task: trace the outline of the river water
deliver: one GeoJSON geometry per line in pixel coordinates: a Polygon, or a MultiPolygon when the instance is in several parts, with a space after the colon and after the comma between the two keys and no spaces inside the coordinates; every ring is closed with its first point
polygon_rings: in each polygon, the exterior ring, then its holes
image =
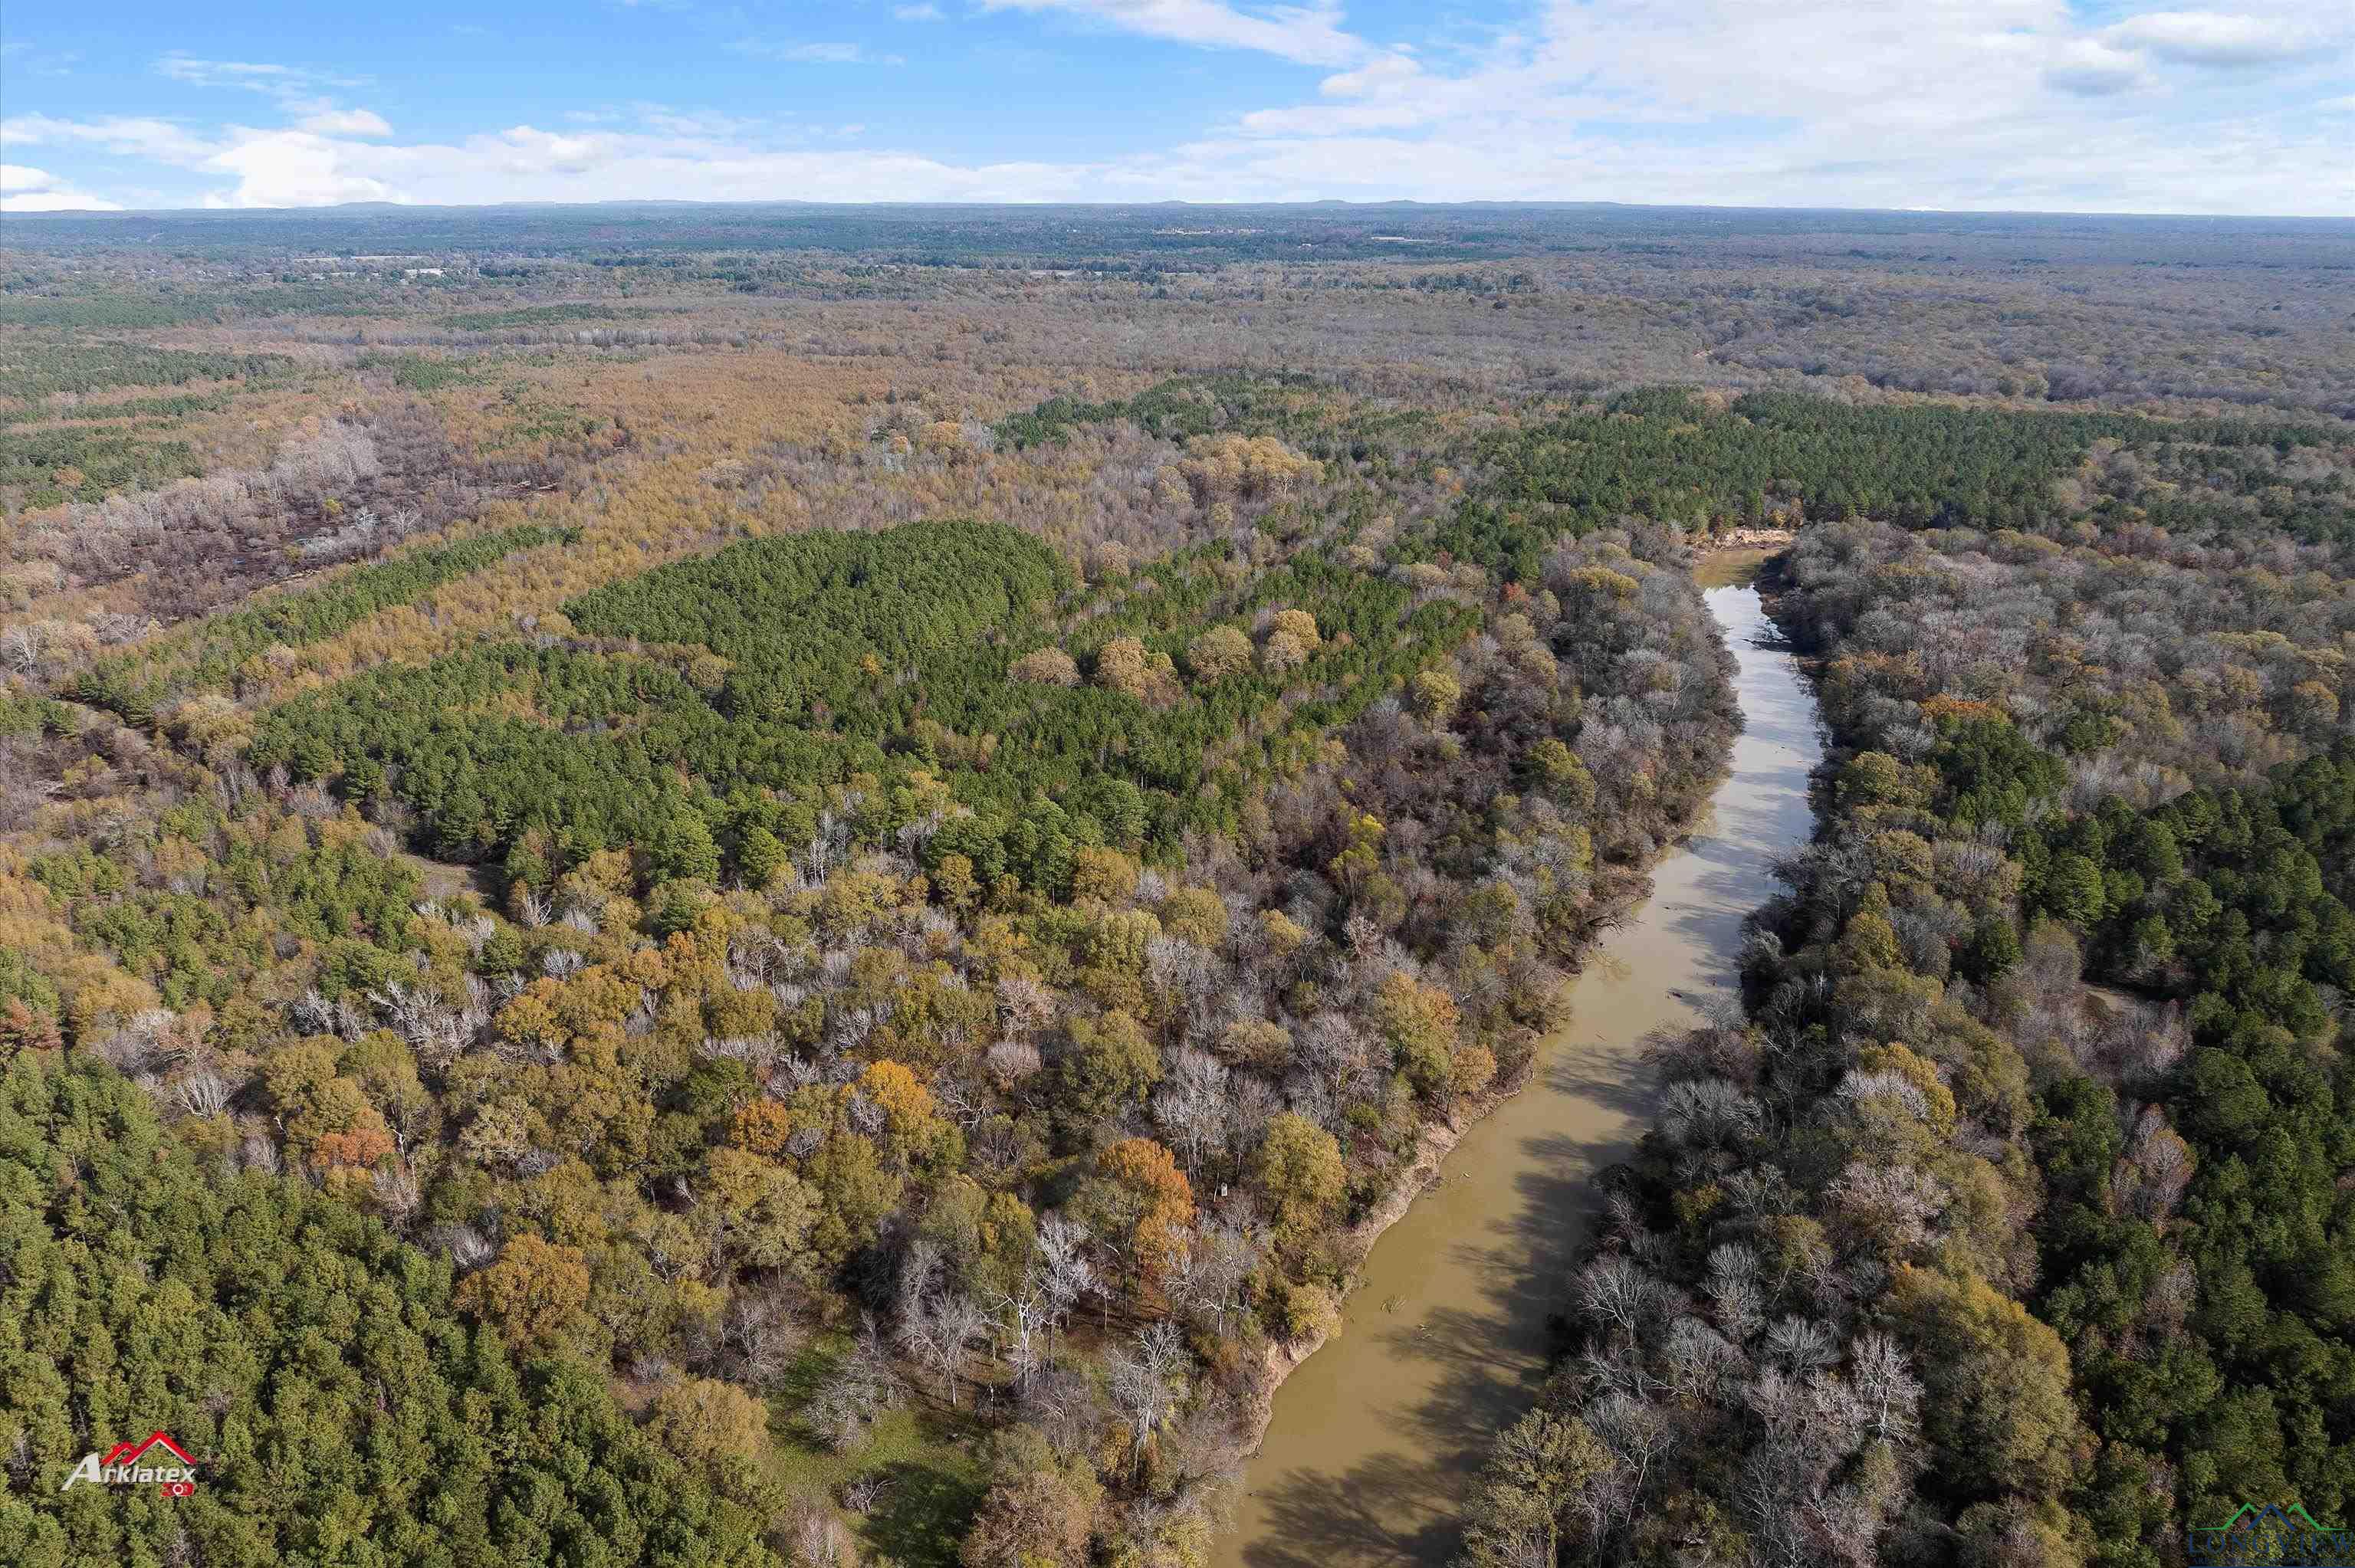
{"type": "Polygon", "coordinates": [[[1572,988],[1571,1022],[1544,1047],[1534,1080],[1468,1132],[1442,1167],[1441,1177],[1378,1242],[1344,1310],[1345,1330],[1295,1372],[1278,1393],[1263,1445],[1244,1473],[1234,1529],[1220,1542],[1215,1561],[1237,1568],[1324,1568],[1445,1563],[1456,1547],[1456,1514],[1497,1430],[1531,1404],[1547,1372],[1550,1317],[1564,1310],[1567,1275],[1589,1212],[1592,1175],[1627,1155],[1652,1118],[1654,1088],[1641,1065],[1643,1038],[1659,1027],[1691,1022],[1712,997],[1732,996],[1743,917],[1774,893],[1770,865],[1809,836],[1806,778],[1820,754],[1812,698],[1750,587],[1719,587],[1705,596],[1740,663],[1735,685],[1746,725],[1733,749],[1731,772],[1690,842],[1660,862],[1651,898],[1603,942],[1572,988]]]}

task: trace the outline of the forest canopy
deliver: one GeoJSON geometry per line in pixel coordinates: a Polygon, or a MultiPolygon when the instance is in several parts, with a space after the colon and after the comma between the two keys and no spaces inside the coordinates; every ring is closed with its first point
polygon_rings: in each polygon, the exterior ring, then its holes
{"type": "Polygon", "coordinates": [[[1573,974],[1710,797],[1740,719],[1700,554],[1734,543],[1788,551],[1767,583],[1777,622],[1810,657],[1828,735],[1820,827],[1741,955],[1745,1013],[1666,1045],[1660,1124],[1605,1187],[1553,1386],[1463,1501],[1476,1562],[2159,1564],[2238,1489],[2346,1516],[2351,832],[2355,344],[2336,230],[2307,225],[1990,216],[1480,208],[899,210],[774,207],[13,216],[0,244],[0,1558],[35,1562],[670,1563],[1177,1568],[1203,1563],[1276,1380],[1349,1315],[1364,1245],[1452,1135],[1539,1070],[1573,974]],[[57,1489],[61,1467],[161,1425],[200,1461],[189,1498],[57,1489]]]}
{"type": "Polygon", "coordinates": [[[149,1097],[95,1058],[24,1053],[0,1069],[0,1423],[13,1483],[0,1501],[0,1558],[30,1568],[91,1562],[190,1560],[240,1565],[365,1560],[400,1565],[664,1564],[677,1568],[764,1568],[778,1560],[759,1542],[759,1514],[717,1492],[636,1429],[602,1383],[580,1366],[515,1355],[492,1330],[470,1326],[453,1310],[452,1270],[297,1177],[208,1170],[161,1127],[149,1097]],[[196,1463],[199,1484],[188,1498],[115,1497],[104,1486],[57,1487],[82,1453],[165,1430],[196,1463]]]}

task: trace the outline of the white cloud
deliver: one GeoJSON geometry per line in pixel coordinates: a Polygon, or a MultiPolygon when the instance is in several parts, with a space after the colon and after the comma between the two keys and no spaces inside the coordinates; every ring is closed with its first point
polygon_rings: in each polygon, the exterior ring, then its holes
{"type": "MultiPolygon", "coordinates": [[[[2131,211],[2355,213],[2355,151],[2337,113],[2355,104],[2325,62],[2347,37],[2307,24],[2293,0],[2245,0],[2243,13],[2156,12],[2091,26],[2064,0],[1778,0],[1771,6],[1704,0],[1541,0],[1520,29],[1409,47],[1362,41],[1335,4],[1276,7],[1216,0],[982,0],[995,9],[1065,14],[1191,48],[1248,48],[1322,69],[1321,80],[1181,144],[1115,158],[961,163],[920,147],[843,146],[847,132],[794,119],[645,104],[548,117],[560,131],[526,123],[442,142],[398,143],[380,117],[311,96],[312,81],[268,90],[289,125],[196,127],[155,117],[19,115],[0,122],[0,143],[97,151],[189,171],[219,206],[279,206],[368,199],[426,203],[636,199],[920,201],[1420,199],[1608,200],[1696,204],[2131,211]],[[2276,54],[2294,33],[2303,53],[2276,54]]],[[[848,45],[751,39],[743,48],[775,58],[841,64],[868,58],[848,45]]],[[[231,86],[220,61],[184,69],[231,86]]],[[[118,196],[130,186],[78,175],[118,196]]]]}
{"type": "Polygon", "coordinates": [[[2143,57],[2136,51],[2119,48],[2099,39],[2073,39],[2060,49],[2043,72],[2045,82],[2063,91],[2086,96],[2100,96],[2126,91],[2149,85],[2152,79],[2143,57]]]}
{"type": "Polygon", "coordinates": [[[946,18],[938,5],[932,4],[928,3],[894,5],[892,14],[896,19],[908,22],[939,22],[946,18]]]}
{"type": "Polygon", "coordinates": [[[271,90],[296,75],[291,68],[275,64],[204,60],[176,54],[159,58],[154,66],[158,74],[192,85],[209,87],[229,86],[259,90],[271,90]]]}
{"type": "Polygon", "coordinates": [[[317,133],[378,137],[389,136],[392,132],[389,123],[373,111],[361,109],[344,110],[327,109],[304,116],[297,123],[299,129],[317,133]]]}
{"type": "Polygon", "coordinates": [[[1202,47],[1253,50],[1304,64],[1328,66],[1350,65],[1370,52],[1362,41],[1342,29],[1342,8],[1331,0],[1316,0],[1305,5],[1278,5],[1246,10],[1222,0],[982,0],[985,9],[1064,13],[1144,36],[1202,47]]]}
{"type": "Polygon", "coordinates": [[[2208,66],[2243,67],[2292,59],[2316,51],[2326,43],[2307,25],[2286,18],[2200,11],[2160,11],[2132,17],[2109,29],[2110,37],[2173,62],[2208,66]]]}
{"type": "MultiPolygon", "coordinates": [[[[2194,31],[2171,19],[2142,32],[2087,29],[2063,0],[1785,0],[1770,6],[1694,0],[1548,0],[1525,37],[1505,36],[1446,70],[1403,53],[1382,54],[1324,79],[1315,99],[1256,111],[1184,153],[1270,179],[1280,172],[1319,195],[1348,195],[1371,185],[1429,199],[1476,196],[1707,203],[2168,211],[2355,212],[2355,151],[2322,134],[2295,96],[2220,98],[2234,78],[2160,79],[2159,66],[2178,63],[2194,31]]],[[[2200,36],[2253,39],[2283,36],[2254,26],[2200,36]]]]}
{"type": "Polygon", "coordinates": [[[209,206],[306,205],[324,200],[384,199],[461,205],[521,199],[581,202],[657,198],[854,201],[882,199],[1018,201],[1079,199],[1091,173],[1082,166],[1014,164],[963,167],[914,154],[750,148],[721,141],[635,131],[555,132],[523,124],[451,144],[397,146],[289,136],[249,141],[214,162],[240,177],[239,185],[210,197],[209,206]]]}
{"type": "Polygon", "coordinates": [[[269,206],[370,199],[458,205],[523,199],[579,202],[658,197],[818,201],[1295,200],[1319,196],[1541,199],[1572,196],[1694,203],[2135,210],[2355,210],[2355,191],[2291,177],[2343,158],[2320,133],[2286,142],[2254,124],[2217,125],[2197,146],[2133,127],[2038,138],[1984,128],[1956,150],[1963,166],[1999,169],[1960,175],[1915,149],[1865,148],[1813,138],[1757,143],[1700,159],[1677,145],[1653,145],[1567,127],[1540,137],[1453,126],[1444,134],[1228,135],[1138,157],[1088,163],[955,164],[915,152],[767,147],[641,130],[558,132],[524,125],[446,144],[390,145],[294,133],[247,133],[205,164],[236,182],[208,198],[215,206],[269,206]]]}
{"type": "Polygon", "coordinates": [[[149,117],[104,116],[86,121],[63,120],[36,112],[0,119],[0,145],[91,145],[116,155],[145,158],[188,167],[210,154],[214,144],[171,122],[149,117]]]}
{"type": "Polygon", "coordinates": [[[366,85],[368,79],[336,75],[275,63],[207,60],[175,52],[155,61],[154,69],[160,75],[188,85],[210,88],[234,88],[278,96],[315,91],[324,87],[357,87],[366,85]]]}
{"type": "Polygon", "coordinates": [[[774,42],[757,37],[746,37],[730,46],[737,53],[793,63],[904,65],[903,58],[895,54],[877,54],[854,42],[819,41],[774,42]]]}
{"type": "Polygon", "coordinates": [[[1359,69],[1328,76],[1319,83],[1319,92],[1326,97],[1359,98],[1422,79],[1424,68],[1409,54],[1396,52],[1379,57],[1359,69]]]}
{"type": "Polygon", "coordinates": [[[0,212],[31,212],[88,210],[120,210],[120,205],[80,190],[41,169],[21,164],[0,164],[0,212]]]}
{"type": "Polygon", "coordinates": [[[29,75],[59,78],[71,76],[83,57],[79,50],[37,49],[30,42],[16,39],[0,39],[0,59],[11,62],[12,72],[21,78],[29,75]]]}
{"type": "Polygon", "coordinates": [[[176,52],[159,58],[153,66],[157,74],[192,87],[237,89],[262,94],[275,100],[281,110],[293,118],[297,129],[321,134],[381,137],[391,135],[390,126],[372,110],[341,107],[319,90],[326,87],[349,88],[368,85],[368,78],[341,76],[278,63],[208,60],[176,52]]]}
{"type": "MultiPolygon", "coordinates": [[[[305,129],[260,130],[230,125],[209,136],[196,134],[168,122],[134,117],[105,117],[91,121],[65,121],[37,113],[0,120],[0,145],[86,146],[121,156],[140,157],[199,173],[233,175],[237,185],[205,196],[207,206],[288,207],[393,198],[392,187],[356,167],[354,154],[368,145],[305,129]]],[[[366,114],[367,125],[346,127],[364,134],[389,134],[389,127],[375,115],[366,114]]]]}
{"type": "Polygon", "coordinates": [[[772,139],[783,132],[792,122],[769,117],[749,117],[708,111],[683,111],[657,103],[639,102],[631,105],[629,115],[613,111],[567,114],[567,121],[581,124],[620,125],[633,122],[643,129],[677,137],[751,144],[772,139]]]}
{"type": "Polygon", "coordinates": [[[240,182],[232,189],[208,194],[205,206],[235,207],[323,206],[346,202],[397,199],[393,186],[354,169],[349,144],[300,131],[245,132],[206,162],[205,171],[233,175],[240,182]]]}

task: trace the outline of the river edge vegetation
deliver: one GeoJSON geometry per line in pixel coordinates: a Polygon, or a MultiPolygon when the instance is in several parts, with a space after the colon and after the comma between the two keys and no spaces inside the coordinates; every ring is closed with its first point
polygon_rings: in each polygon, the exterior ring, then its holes
{"type": "MultiPolygon", "coordinates": [[[[2311,256],[2200,281],[2313,327],[2240,344],[2168,308],[2172,275],[2141,274],[2139,345],[2086,380],[2050,346],[2123,342],[2033,269],[1990,270],[2000,228],[1945,235],[2006,305],[2043,309],[2041,358],[1999,344],[1998,305],[1948,299],[1953,335],[1907,338],[1908,366],[1857,324],[1946,295],[1952,260],[1859,257],[1806,224],[1752,237],[1784,258],[1761,270],[1698,236],[1668,253],[1612,228],[1433,232],[1445,264],[1299,263],[1206,239],[1135,267],[1018,248],[1092,239],[957,236],[954,256],[813,244],[634,248],[597,228],[464,253],[431,285],[337,263],[312,280],[267,219],[194,226],[166,259],[69,219],[5,283],[10,426],[72,431],[9,469],[0,748],[0,1050],[11,1058],[1,1537],[14,1560],[1186,1563],[1201,1559],[1273,1344],[1321,1333],[1353,1264],[1345,1233],[1398,1182],[1423,1130],[1509,1082],[1552,1017],[1557,977],[1707,791],[1732,731],[1724,655],[1687,569],[1689,534],[1872,516],[1923,529],[2065,534],[2095,519],[2229,527],[2252,557],[2288,539],[2325,575],[2347,525],[2339,371],[2311,256]],[[166,1512],[43,1483],[142,1421],[222,1467],[224,1506],[166,1512]],[[251,1222],[186,1256],[129,1202],[110,1143],[251,1222]],[[250,1292],[298,1252],[320,1275],[272,1318],[250,1292]],[[368,1456],[357,1476],[262,1484],[339,1444],[368,1456]]],[[[2070,238],[2082,280],[2130,281],[2154,240],[2122,231],[2070,238]]]]}
{"type": "Polygon", "coordinates": [[[1774,617],[1809,659],[1831,747],[1817,778],[1818,837],[1783,874],[1790,892],[1754,917],[1742,1012],[1660,1047],[1668,1107],[1634,1163],[1611,1172],[1602,1233],[1570,1288],[1574,1342],[1540,1405],[1503,1436],[1466,1525],[1469,1563],[1582,1561],[2158,1565],[2181,1561],[2186,1529],[2225,1525],[2247,1504],[2298,1502],[2318,1520],[2344,1518],[2355,1497],[2355,1067],[2339,1040],[2355,955],[2347,831],[2355,764],[2339,715],[2351,607],[2339,551],[2244,528],[2249,487],[2214,485],[2208,517],[2096,503],[2089,515],[2031,530],[1913,529],[1863,520],[1806,530],[1768,578],[1774,617]]]}

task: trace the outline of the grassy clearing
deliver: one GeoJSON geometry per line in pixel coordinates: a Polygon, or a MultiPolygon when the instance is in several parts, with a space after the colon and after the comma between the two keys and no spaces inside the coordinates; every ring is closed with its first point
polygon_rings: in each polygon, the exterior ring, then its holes
{"type": "Polygon", "coordinates": [[[864,1442],[838,1452],[821,1443],[798,1416],[850,1349],[847,1336],[829,1336],[805,1352],[771,1405],[775,1477],[797,1493],[826,1500],[872,1552],[907,1568],[954,1568],[958,1544],[987,1488],[985,1468],[973,1449],[983,1425],[964,1410],[951,1410],[919,1393],[874,1422],[864,1442]],[[879,1482],[877,1499],[863,1515],[850,1512],[839,1501],[847,1486],[863,1478],[879,1482]]]}

